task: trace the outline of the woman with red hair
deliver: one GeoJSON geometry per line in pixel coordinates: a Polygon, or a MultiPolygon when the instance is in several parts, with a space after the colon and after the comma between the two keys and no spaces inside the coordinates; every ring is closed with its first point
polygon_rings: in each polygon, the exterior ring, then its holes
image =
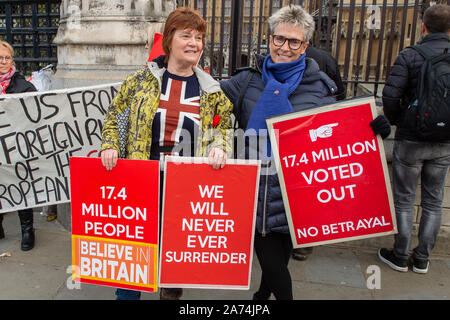
{"type": "MultiPolygon", "coordinates": [[[[206,23],[197,11],[189,8],[181,7],[169,14],[164,27],[162,46],[165,54],[148,63],[146,67],[127,77],[110,106],[106,115],[102,133],[101,160],[106,170],[113,170],[118,158],[149,160],[159,160],[163,162],[164,156],[174,154],[189,156],[208,157],[210,165],[215,169],[221,169],[225,164],[227,152],[231,152],[231,142],[227,137],[226,131],[231,129],[231,118],[232,104],[220,88],[220,84],[207,73],[196,66],[205,44],[206,23]],[[118,117],[126,108],[130,108],[126,143],[120,144],[118,125],[118,117]]],[[[116,293],[118,299],[140,299],[140,292],[128,290],[118,289],[116,293]]],[[[181,289],[163,289],[161,291],[161,299],[180,299],[181,289]]]]}

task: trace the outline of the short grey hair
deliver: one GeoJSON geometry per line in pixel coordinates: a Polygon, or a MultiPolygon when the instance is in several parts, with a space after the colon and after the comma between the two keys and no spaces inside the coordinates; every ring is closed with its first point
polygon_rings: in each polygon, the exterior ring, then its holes
{"type": "Polygon", "coordinates": [[[298,26],[302,28],[304,32],[304,41],[308,41],[312,38],[314,31],[315,27],[315,23],[313,17],[308,13],[302,7],[298,5],[289,5],[280,9],[275,13],[269,17],[268,21],[271,34],[273,34],[278,25],[283,24],[291,24],[296,27],[298,26]]]}

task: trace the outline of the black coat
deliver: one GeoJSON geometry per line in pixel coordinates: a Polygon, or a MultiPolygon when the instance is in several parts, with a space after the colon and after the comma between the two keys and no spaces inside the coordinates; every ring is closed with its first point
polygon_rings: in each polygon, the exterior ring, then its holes
{"type": "MultiPolygon", "coordinates": [[[[409,130],[404,116],[404,112],[413,101],[417,99],[417,88],[420,69],[424,62],[424,58],[415,50],[410,48],[406,48],[399,53],[395,61],[392,69],[382,93],[383,107],[384,112],[390,123],[397,126],[395,139],[403,140],[403,139],[416,141],[420,140],[413,131],[409,130]]],[[[443,53],[445,48],[450,48],[449,35],[442,33],[427,34],[420,44],[425,44],[438,53],[443,53]]]]}
{"type": "Polygon", "coordinates": [[[310,46],[308,46],[306,50],[306,57],[309,57],[315,60],[319,64],[319,69],[327,74],[335,83],[337,87],[337,91],[335,94],[337,100],[341,100],[345,99],[346,95],[346,87],[343,82],[340,73],[337,61],[331,54],[324,50],[310,46]]]}
{"type": "MultiPolygon", "coordinates": [[[[273,232],[289,233],[289,229],[282,197],[280,184],[272,161],[270,169],[262,165],[261,172],[257,208],[256,227],[258,232],[262,234],[273,232]]],[[[247,68],[228,80],[224,80],[220,82],[223,91],[234,105],[233,114],[240,114],[239,128],[245,129],[253,108],[264,90],[265,86],[261,75],[263,57],[258,57],[258,64],[256,69],[247,68]],[[237,104],[241,91],[242,86],[246,79],[250,71],[253,75],[246,91],[240,109],[237,104]]],[[[336,87],[333,81],[324,73],[320,71],[317,63],[312,59],[306,57],[306,67],[301,81],[297,89],[288,97],[293,107],[294,111],[298,111],[320,106],[326,104],[335,102],[334,94],[336,91],[336,87]]]]}
{"type": "Polygon", "coordinates": [[[38,90],[35,87],[31,82],[27,81],[21,73],[16,71],[12,78],[10,83],[6,90],[6,94],[20,93],[27,92],[33,92],[38,90]]]}

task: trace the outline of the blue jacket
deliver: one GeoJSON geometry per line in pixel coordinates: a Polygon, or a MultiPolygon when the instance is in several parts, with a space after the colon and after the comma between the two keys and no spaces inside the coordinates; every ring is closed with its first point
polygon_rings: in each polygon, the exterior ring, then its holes
{"type": "MultiPolygon", "coordinates": [[[[289,233],[289,229],[286,216],[278,177],[274,169],[273,161],[269,166],[262,165],[258,198],[256,227],[258,232],[264,235],[271,232],[289,233]]],[[[230,79],[221,81],[221,88],[234,105],[233,112],[239,120],[239,128],[245,129],[253,108],[264,90],[265,85],[262,79],[262,64],[264,57],[258,56],[257,69],[245,68],[230,79]],[[249,71],[253,74],[240,106],[238,104],[239,99],[241,92],[241,88],[246,81],[249,71]]],[[[335,102],[336,85],[327,75],[319,70],[319,67],[313,59],[306,58],[306,68],[302,79],[298,87],[291,95],[289,99],[293,107],[294,111],[298,111],[320,106],[326,104],[335,102]]]]}

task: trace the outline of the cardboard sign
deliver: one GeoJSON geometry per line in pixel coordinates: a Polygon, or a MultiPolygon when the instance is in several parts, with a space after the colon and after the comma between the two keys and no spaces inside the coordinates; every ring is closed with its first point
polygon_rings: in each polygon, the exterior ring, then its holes
{"type": "Polygon", "coordinates": [[[101,130],[104,118],[109,105],[117,93],[120,83],[89,87],[57,90],[41,92],[1,95],[0,103],[0,213],[41,206],[69,202],[70,196],[69,158],[73,156],[86,157],[97,157],[101,142],[101,130]]]}
{"type": "Polygon", "coordinates": [[[103,166],[100,159],[78,158],[71,158],[70,162],[72,199],[71,203],[72,219],[72,251],[73,277],[74,281],[152,292],[157,290],[158,230],[159,224],[159,161],[129,160],[119,159],[115,168],[108,172],[103,166]]]}
{"type": "Polygon", "coordinates": [[[304,247],[392,234],[397,230],[389,178],[382,140],[379,136],[375,136],[369,124],[376,115],[374,98],[363,98],[350,100],[337,104],[279,116],[267,120],[274,155],[292,240],[294,247],[304,247]]]}
{"type": "Polygon", "coordinates": [[[215,171],[204,158],[166,157],[165,173],[160,265],[160,278],[159,282],[161,287],[241,289],[249,289],[252,260],[256,209],[260,166],[259,161],[229,160],[224,168],[215,171]]]}

